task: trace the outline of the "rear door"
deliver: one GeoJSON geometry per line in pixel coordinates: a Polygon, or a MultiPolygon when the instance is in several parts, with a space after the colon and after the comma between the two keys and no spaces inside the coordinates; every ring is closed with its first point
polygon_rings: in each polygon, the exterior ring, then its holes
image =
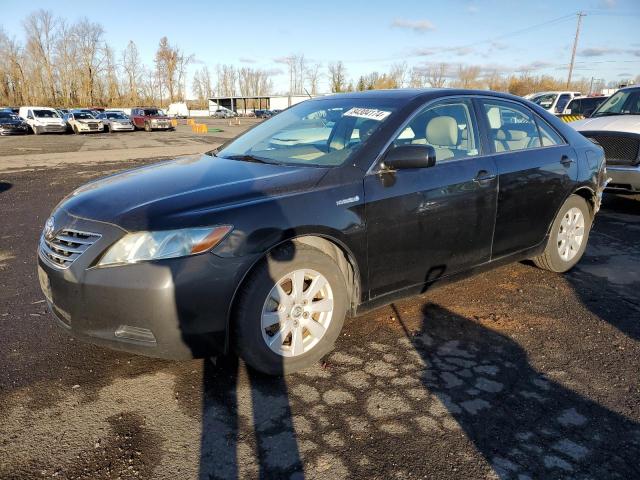
{"type": "Polygon", "coordinates": [[[478,109],[483,115],[499,178],[499,189],[495,229],[492,252],[492,258],[497,258],[536,246],[545,239],[549,227],[562,203],[571,191],[577,177],[577,156],[574,150],[555,129],[525,106],[515,101],[485,98],[478,101],[478,109]]]}
{"type": "Polygon", "coordinates": [[[370,298],[394,291],[426,283],[488,261],[490,256],[497,198],[497,172],[492,155],[482,155],[474,106],[470,99],[457,97],[431,103],[414,116],[389,147],[405,144],[431,144],[436,150],[436,165],[430,168],[408,169],[393,172],[375,171],[365,176],[364,184],[366,207],[370,298]]]}

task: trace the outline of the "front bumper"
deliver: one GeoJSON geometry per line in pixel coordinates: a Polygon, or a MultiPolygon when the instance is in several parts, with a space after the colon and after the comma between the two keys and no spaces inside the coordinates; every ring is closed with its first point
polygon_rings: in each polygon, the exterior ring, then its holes
{"type": "Polygon", "coordinates": [[[229,308],[237,286],[249,267],[248,258],[221,258],[209,253],[188,257],[112,267],[98,268],[94,266],[104,250],[126,233],[115,226],[76,218],[56,212],[56,224],[82,231],[99,233],[101,237],[65,269],[55,266],[40,250],[38,256],[39,278],[50,309],[60,325],[72,335],[88,342],[119,350],[155,357],[175,359],[196,358],[225,350],[229,308]],[[132,332],[145,332],[146,338],[128,334],[132,332]]]}
{"type": "Polygon", "coordinates": [[[168,130],[173,128],[171,122],[164,123],[155,123],[151,122],[150,125],[151,129],[156,130],[168,130]]]}
{"type": "Polygon", "coordinates": [[[134,124],[125,125],[112,123],[111,125],[110,123],[110,129],[114,131],[132,131],[135,129],[133,125],[134,124]]]}
{"type": "Polygon", "coordinates": [[[606,190],[611,192],[634,193],[640,193],[640,165],[632,166],[611,166],[607,165],[607,176],[611,178],[606,190]]]}
{"type": "Polygon", "coordinates": [[[77,127],[79,132],[84,133],[94,133],[103,132],[105,127],[101,124],[94,128],[92,128],[89,126],[85,124],[78,124],[77,127]]]}
{"type": "Polygon", "coordinates": [[[25,127],[19,127],[15,126],[17,127],[0,127],[0,135],[23,135],[28,133],[28,129],[25,125],[25,127]]]}

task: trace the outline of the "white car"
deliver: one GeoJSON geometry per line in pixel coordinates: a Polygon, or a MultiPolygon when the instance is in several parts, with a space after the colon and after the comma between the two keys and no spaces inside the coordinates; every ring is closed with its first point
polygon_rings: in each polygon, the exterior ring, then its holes
{"type": "Polygon", "coordinates": [[[27,123],[30,129],[34,134],[49,133],[66,133],[67,129],[67,125],[65,121],[55,109],[47,107],[31,106],[27,106],[19,108],[19,116],[23,118],[27,123]]]}
{"type": "Polygon", "coordinates": [[[584,96],[580,92],[568,91],[549,91],[547,92],[542,92],[525,96],[525,98],[543,108],[553,114],[558,115],[565,113],[565,109],[570,102],[575,98],[584,96]]]}
{"type": "Polygon", "coordinates": [[[582,134],[603,147],[605,152],[607,175],[612,179],[606,189],[623,193],[640,193],[640,86],[623,88],[618,91],[596,109],[589,118],[573,122],[569,124],[582,134]]]}
{"type": "Polygon", "coordinates": [[[135,127],[131,121],[130,117],[121,111],[105,111],[97,116],[97,119],[101,120],[104,124],[105,130],[111,133],[118,131],[134,131],[135,127]]]}
{"type": "Polygon", "coordinates": [[[74,133],[78,134],[92,132],[104,132],[104,125],[102,121],[97,119],[97,118],[87,111],[83,110],[73,110],[64,116],[64,118],[71,129],[74,133]]]}

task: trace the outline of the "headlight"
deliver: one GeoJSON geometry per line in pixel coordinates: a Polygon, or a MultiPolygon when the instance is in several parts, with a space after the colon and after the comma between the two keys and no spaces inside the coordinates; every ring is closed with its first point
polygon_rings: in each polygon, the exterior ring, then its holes
{"type": "Polygon", "coordinates": [[[223,225],[214,227],[203,227],[152,232],[141,232],[129,233],[109,248],[97,265],[104,266],[120,264],[130,264],[142,261],[182,257],[206,252],[222,241],[233,226],[223,225]]]}

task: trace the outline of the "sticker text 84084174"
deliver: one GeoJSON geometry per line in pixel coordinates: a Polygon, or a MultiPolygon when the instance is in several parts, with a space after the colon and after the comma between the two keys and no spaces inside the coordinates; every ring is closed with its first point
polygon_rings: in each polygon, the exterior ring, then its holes
{"type": "Polygon", "coordinates": [[[378,121],[381,121],[391,114],[391,112],[382,110],[365,108],[354,107],[349,110],[342,115],[346,116],[357,117],[361,118],[365,118],[378,121]]]}

